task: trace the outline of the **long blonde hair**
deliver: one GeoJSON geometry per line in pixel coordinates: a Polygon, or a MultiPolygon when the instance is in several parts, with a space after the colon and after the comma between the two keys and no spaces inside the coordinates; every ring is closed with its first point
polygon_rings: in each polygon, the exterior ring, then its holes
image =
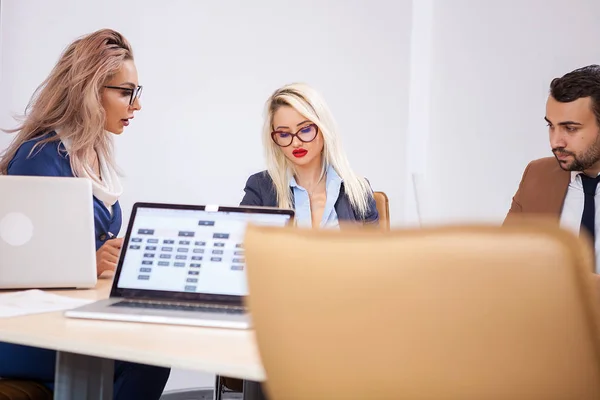
{"type": "Polygon", "coordinates": [[[314,88],[302,83],[294,83],[285,86],[275,91],[266,103],[265,118],[263,129],[263,139],[268,173],[273,181],[277,193],[278,208],[293,208],[292,193],[289,188],[289,178],[294,172],[294,165],[286,157],[278,145],[273,142],[271,135],[273,128],[273,116],[281,106],[289,106],[316,125],[323,136],[324,144],[321,177],[325,175],[327,169],[330,165],[343,180],[345,191],[353,208],[361,217],[365,216],[368,210],[369,199],[373,192],[368,182],[354,173],[343,150],[335,122],[329,109],[322,97],[314,88]]]}
{"type": "Polygon", "coordinates": [[[86,161],[93,149],[108,162],[111,167],[116,168],[111,135],[104,130],[105,122],[105,112],[101,104],[101,88],[119,69],[124,61],[133,59],[132,49],[128,41],[118,32],[108,29],[102,29],[80,38],[71,43],[62,54],[50,74],[35,91],[26,109],[23,123],[17,128],[4,131],[10,133],[19,132],[11,144],[4,152],[0,160],[0,174],[7,174],[8,165],[21,145],[27,141],[57,130],[57,136],[51,136],[37,143],[31,151],[51,141],[64,140],[69,141],[69,152],[71,167],[75,176],[84,176],[85,172],[95,180],[99,180],[86,161]]]}

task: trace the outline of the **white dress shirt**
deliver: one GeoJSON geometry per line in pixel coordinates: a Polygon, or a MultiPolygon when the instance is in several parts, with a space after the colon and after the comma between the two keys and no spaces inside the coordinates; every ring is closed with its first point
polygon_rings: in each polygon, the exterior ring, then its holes
{"type": "MultiPolygon", "coordinates": [[[[337,214],[335,208],[335,204],[338,200],[341,188],[342,180],[333,167],[329,165],[326,171],[326,201],[320,226],[322,228],[339,229],[339,223],[337,214]]],[[[294,196],[295,221],[298,226],[308,227],[312,227],[312,213],[310,205],[310,199],[307,190],[297,184],[296,180],[292,175],[289,185],[292,187],[294,196]]]]}
{"type": "MultiPolygon", "coordinates": [[[[580,231],[580,227],[584,206],[585,196],[584,194],[582,180],[580,176],[581,171],[571,171],[571,180],[567,191],[562,210],[560,220],[561,227],[571,230],[578,235],[580,231]]],[[[600,273],[600,196],[598,195],[600,191],[600,183],[595,191],[595,241],[596,267],[596,273],[600,273]]]]}

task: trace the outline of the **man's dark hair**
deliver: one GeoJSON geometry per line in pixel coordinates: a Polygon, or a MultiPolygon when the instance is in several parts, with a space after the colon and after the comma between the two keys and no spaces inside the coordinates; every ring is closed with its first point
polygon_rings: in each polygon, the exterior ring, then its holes
{"type": "Polygon", "coordinates": [[[566,74],[562,77],[553,79],[550,85],[550,93],[553,98],[560,102],[571,102],[581,98],[590,97],[592,102],[592,107],[598,126],[600,127],[600,65],[590,65],[575,70],[566,74]]]}

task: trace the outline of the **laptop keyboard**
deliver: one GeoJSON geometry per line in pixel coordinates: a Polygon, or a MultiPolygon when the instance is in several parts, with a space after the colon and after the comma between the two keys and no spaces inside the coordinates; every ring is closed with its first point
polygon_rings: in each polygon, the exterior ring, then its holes
{"type": "Polygon", "coordinates": [[[165,310],[190,311],[195,312],[206,312],[232,314],[244,314],[245,310],[241,308],[221,307],[202,305],[182,303],[149,302],[125,300],[111,304],[111,307],[122,307],[146,309],[165,310]]]}

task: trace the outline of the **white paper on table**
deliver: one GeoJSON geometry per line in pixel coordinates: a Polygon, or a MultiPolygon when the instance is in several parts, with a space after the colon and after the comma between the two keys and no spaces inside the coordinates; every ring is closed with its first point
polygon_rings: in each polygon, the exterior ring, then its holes
{"type": "Polygon", "coordinates": [[[93,302],[95,300],[79,299],[48,293],[38,289],[30,290],[0,294],[0,318],[34,314],[58,311],[70,309],[85,305],[93,302]]]}

